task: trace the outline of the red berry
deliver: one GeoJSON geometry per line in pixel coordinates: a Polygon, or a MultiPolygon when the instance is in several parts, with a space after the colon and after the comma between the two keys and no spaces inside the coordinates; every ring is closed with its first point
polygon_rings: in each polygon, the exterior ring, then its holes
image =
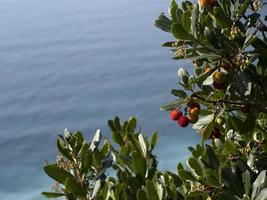
{"type": "Polygon", "coordinates": [[[219,129],[218,128],[214,128],[212,131],[212,136],[213,134],[214,138],[220,138],[221,134],[219,129]]]}
{"type": "Polygon", "coordinates": [[[225,83],[221,83],[213,82],[213,86],[215,89],[222,90],[225,88],[225,83]]]}
{"type": "Polygon", "coordinates": [[[178,120],[177,122],[179,126],[180,125],[181,127],[185,127],[188,126],[189,122],[189,121],[188,117],[184,116],[181,116],[178,120]]]}
{"type": "Polygon", "coordinates": [[[170,119],[176,121],[184,114],[179,110],[172,110],[170,113],[170,119]]]}
{"type": "Polygon", "coordinates": [[[251,110],[251,106],[247,104],[248,105],[242,105],[240,109],[243,113],[249,113],[251,110]]]}

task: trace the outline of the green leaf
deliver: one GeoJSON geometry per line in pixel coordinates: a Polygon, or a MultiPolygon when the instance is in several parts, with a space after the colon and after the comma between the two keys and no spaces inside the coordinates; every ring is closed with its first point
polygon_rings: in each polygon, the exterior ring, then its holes
{"type": "Polygon", "coordinates": [[[189,58],[192,60],[204,59],[208,60],[215,61],[221,58],[221,56],[216,53],[210,52],[206,53],[202,53],[201,55],[194,56],[189,58]]]}
{"type": "Polygon", "coordinates": [[[227,156],[235,152],[235,145],[231,140],[227,140],[226,142],[225,140],[224,147],[222,153],[222,154],[227,156]]]}
{"type": "Polygon", "coordinates": [[[211,114],[200,118],[199,119],[197,123],[193,124],[193,129],[200,129],[212,122],[214,118],[214,114],[211,114]]]}
{"type": "Polygon", "coordinates": [[[113,120],[108,120],[108,125],[110,129],[112,132],[116,132],[116,128],[114,127],[113,120]]]}
{"type": "Polygon", "coordinates": [[[210,165],[213,169],[217,169],[219,166],[219,162],[218,158],[214,152],[212,147],[208,145],[206,145],[206,151],[208,158],[209,163],[210,165]]]}
{"type": "Polygon", "coordinates": [[[100,142],[102,137],[101,130],[99,129],[98,128],[91,142],[90,146],[90,150],[93,151],[97,148],[100,142]]]}
{"type": "Polygon", "coordinates": [[[219,196],[219,200],[239,200],[241,199],[237,199],[232,192],[228,191],[223,191],[219,196]]]}
{"type": "Polygon", "coordinates": [[[78,144],[81,146],[82,145],[84,141],[83,134],[79,131],[78,131],[74,133],[74,137],[78,138],[77,139],[78,144]]]}
{"type": "Polygon", "coordinates": [[[221,0],[221,2],[222,8],[226,16],[228,16],[230,19],[231,15],[231,1],[229,0],[221,0]]]}
{"type": "Polygon", "coordinates": [[[172,23],[177,23],[182,25],[183,23],[183,10],[179,8],[178,8],[176,12],[176,21],[172,23]]]}
{"type": "Polygon", "coordinates": [[[57,198],[62,197],[65,195],[63,193],[59,193],[47,192],[42,192],[42,196],[43,195],[47,198],[57,198]]]}
{"type": "Polygon", "coordinates": [[[101,180],[99,179],[97,180],[96,180],[93,191],[91,197],[91,199],[94,199],[96,196],[101,187],[101,180]]]}
{"type": "Polygon", "coordinates": [[[212,133],[213,127],[214,129],[214,125],[215,123],[214,122],[210,122],[205,128],[203,132],[203,139],[204,141],[209,139],[212,133]]]}
{"type": "Polygon", "coordinates": [[[187,0],[185,1],[183,1],[182,4],[182,9],[185,11],[194,9],[193,8],[193,3],[187,0]]]}
{"type": "Polygon", "coordinates": [[[217,68],[213,68],[212,70],[206,73],[204,73],[199,76],[193,80],[193,83],[200,83],[200,84],[208,78],[216,69],[217,68]]]}
{"type": "Polygon", "coordinates": [[[121,134],[118,132],[113,132],[112,135],[113,142],[114,141],[121,146],[125,145],[124,144],[123,138],[121,134]]]}
{"type": "Polygon", "coordinates": [[[155,22],[155,26],[162,30],[166,32],[171,32],[171,27],[172,23],[170,19],[167,18],[164,14],[165,13],[161,13],[157,20],[155,22]]]}
{"type": "Polygon", "coordinates": [[[186,199],[192,199],[190,198],[197,199],[207,199],[206,195],[204,198],[202,198],[200,197],[204,197],[202,196],[206,194],[202,191],[190,191],[188,195],[188,198],[186,199]]]}
{"type": "Polygon", "coordinates": [[[146,161],[140,154],[135,151],[135,152],[132,153],[132,166],[135,173],[141,175],[143,177],[145,177],[146,173],[147,166],[146,165],[146,161]]]}
{"type": "Polygon", "coordinates": [[[57,148],[60,154],[65,157],[65,158],[70,160],[71,161],[73,160],[71,155],[70,154],[69,149],[64,145],[64,141],[60,138],[58,138],[57,141],[57,148]]]}
{"type": "Polygon", "coordinates": [[[137,200],[147,200],[146,192],[142,189],[138,189],[136,197],[137,197],[137,200]]]}
{"type": "Polygon", "coordinates": [[[177,2],[176,4],[175,0],[172,0],[170,7],[170,14],[169,12],[172,21],[173,23],[177,22],[176,14],[178,7],[177,2]]]}
{"type": "Polygon", "coordinates": [[[176,108],[177,108],[184,103],[184,101],[179,99],[175,100],[174,100],[170,102],[166,103],[162,105],[161,105],[160,109],[166,111],[170,111],[176,108]]]}
{"type": "Polygon", "coordinates": [[[145,140],[142,134],[139,134],[138,137],[138,139],[140,146],[141,147],[144,158],[148,157],[147,156],[147,148],[145,140]]]}
{"type": "Polygon", "coordinates": [[[193,39],[192,35],[188,34],[186,30],[185,30],[181,24],[175,23],[174,23],[171,28],[171,31],[176,39],[179,40],[188,41],[186,40],[191,40],[193,39]]]}
{"type": "Polygon", "coordinates": [[[69,193],[73,193],[75,195],[79,197],[85,197],[86,195],[86,190],[81,187],[80,183],[76,182],[75,179],[71,178],[67,178],[65,184],[65,188],[69,193]]]}
{"type": "Polygon", "coordinates": [[[191,31],[194,37],[197,38],[198,38],[198,34],[197,36],[198,31],[198,27],[199,11],[199,5],[197,4],[195,4],[193,9],[192,10],[191,25],[191,31]]]}
{"type": "Polygon", "coordinates": [[[207,180],[210,186],[215,187],[221,187],[221,185],[216,177],[212,175],[207,175],[207,180]]]}
{"type": "Polygon", "coordinates": [[[128,121],[127,128],[127,132],[129,133],[133,133],[136,127],[137,123],[137,121],[135,117],[131,117],[128,121]]]}
{"type": "Polygon", "coordinates": [[[151,150],[153,150],[157,144],[158,138],[158,133],[156,132],[155,131],[151,139],[151,150]]]}
{"type": "Polygon", "coordinates": [[[240,128],[240,133],[245,134],[252,132],[255,128],[256,122],[256,117],[254,112],[250,112],[246,119],[245,120],[241,129],[240,128]]]}
{"type": "Polygon", "coordinates": [[[232,24],[231,25],[231,20],[224,14],[223,10],[219,7],[216,7],[214,8],[212,14],[210,11],[209,14],[210,16],[215,22],[217,28],[227,28],[231,26],[232,24]]]}
{"type": "Polygon", "coordinates": [[[89,146],[86,142],[82,147],[80,151],[80,154],[79,154],[81,158],[83,171],[86,172],[87,172],[92,162],[92,156],[90,152],[89,154],[89,146]]]}
{"type": "Polygon", "coordinates": [[[57,164],[50,164],[45,166],[44,165],[44,170],[49,177],[50,177],[59,183],[64,184],[67,178],[74,178],[73,175],[63,169],[58,167],[57,164]]]}
{"type": "Polygon", "coordinates": [[[222,171],[222,176],[229,189],[230,190],[236,194],[237,196],[242,197],[243,195],[243,188],[241,183],[238,177],[235,173],[233,173],[232,169],[228,168],[224,168],[222,171]]]}
{"type": "Polygon", "coordinates": [[[110,182],[105,182],[105,183],[101,190],[101,195],[103,198],[104,199],[109,199],[110,190],[109,183],[110,182]]]}
{"type": "Polygon", "coordinates": [[[185,97],[186,99],[187,95],[185,91],[184,90],[180,90],[172,89],[171,92],[173,95],[184,99],[185,97]]]}
{"type": "Polygon", "coordinates": [[[266,200],[267,198],[267,188],[264,188],[264,189],[260,191],[259,195],[257,196],[255,200],[266,200]]]}
{"type": "Polygon", "coordinates": [[[187,33],[190,33],[191,29],[191,10],[188,10],[184,12],[183,15],[183,26],[187,33]]]}
{"type": "Polygon", "coordinates": [[[173,182],[176,187],[178,187],[182,185],[184,183],[182,181],[177,174],[173,173],[174,172],[167,171],[166,173],[170,176],[172,177],[173,182]]]}
{"type": "Polygon", "coordinates": [[[121,131],[122,130],[120,122],[120,118],[116,116],[114,119],[114,125],[117,131],[121,131]]]}
{"type": "Polygon", "coordinates": [[[149,180],[147,180],[146,183],[146,189],[148,197],[149,200],[160,200],[160,198],[159,198],[157,190],[155,186],[156,182],[155,181],[155,185],[153,181],[149,180]]]}
{"type": "Polygon", "coordinates": [[[179,177],[184,181],[189,180],[193,181],[197,181],[195,177],[191,174],[191,172],[181,169],[179,169],[178,172],[179,177]]]}
{"type": "Polygon", "coordinates": [[[250,192],[251,184],[251,176],[249,171],[245,171],[247,172],[242,173],[242,181],[244,185],[245,193],[245,194],[249,196],[250,192]]]}
{"type": "Polygon", "coordinates": [[[182,83],[187,87],[188,87],[189,79],[189,74],[187,70],[181,67],[178,69],[178,73],[177,73],[179,78],[180,78],[182,83]]]}
{"type": "Polygon", "coordinates": [[[260,173],[256,179],[253,184],[253,188],[251,196],[251,200],[252,199],[256,198],[259,194],[263,184],[266,182],[266,170],[261,171],[260,173]]]}
{"type": "Polygon", "coordinates": [[[166,42],[163,44],[161,45],[164,47],[173,47],[175,43],[175,41],[171,41],[173,42],[166,42]]]}
{"type": "Polygon", "coordinates": [[[201,167],[199,164],[197,159],[192,157],[188,159],[188,164],[193,170],[194,168],[194,170],[198,176],[202,176],[203,175],[201,167]]]}
{"type": "Polygon", "coordinates": [[[242,16],[245,12],[250,4],[250,0],[245,0],[245,2],[242,2],[242,3],[239,9],[239,16],[242,16]]]}

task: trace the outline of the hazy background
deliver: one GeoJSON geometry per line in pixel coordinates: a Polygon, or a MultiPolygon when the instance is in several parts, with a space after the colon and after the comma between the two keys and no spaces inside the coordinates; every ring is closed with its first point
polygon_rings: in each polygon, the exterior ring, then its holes
{"type": "Polygon", "coordinates": [[[144,133],[150,136],[156,129],[159,133],[159,143],[157,149],[160,169],[176,170],[177,160],[184,160],[189,154],[186,147],[198,141],[198,135],[189,129],[178,128],[176,124],[170,121],[167,113],[159,110],[159,105],[174,98],[170,94],[170,90],[178,85],[177,70],[179,66],[186,66],[190,64],[171,60],[172,54],[168,49],[160,46],[163,42],[173,39],[170,35],[161,31],[153,26],[154,21],[161,11],[168,12],[169,0],[29,0],[5,0],[0,3],[0,129],[0,198],[6,200],[26,200],[41,199],[40,193],[44,190],[50,190],[51,180],[45,176],[42,170],[45,160],[54,161],[57,155],[55,144],[57,134],[62,133],[64,128],[83,131],[87,139],[91,138],[97,128],[102,128],[106,138],[110,137],[106,121],[116,115],[126,119],[131,116],[137,116],[144,133]]]}

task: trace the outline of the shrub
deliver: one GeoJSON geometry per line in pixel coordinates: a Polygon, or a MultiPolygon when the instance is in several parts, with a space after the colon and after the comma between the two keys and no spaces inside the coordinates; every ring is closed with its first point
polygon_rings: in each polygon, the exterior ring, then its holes
{"type": "Polygon", "coordinates": [[[178,163],[177,172],[161,171],[157,168],[157,160],[153,152],[157,142],[157,132],[149,139],[136,129],[137,123],[135,117],[123,122],[117,117],[108,121],[112,135],[113,143],[105,140],[101,143],[101,131],[97,131],[92,141],[87,143],[80,132],[70,133],[66,130],[64,135],[57,138],[57,146],[59,155],[56,163],[46,165],[44,169],[47,174],[56,181],[54,191],[42,193],[47,197],[64,197],[70,200],[79,199],[83,200],[94,199],[115,199],[160,200],[164,199],[191,200],[209,200],[213,199],[230,200],[262,200],[267,199],[267,179],[266,174],[267,160],[267,41],[265,33],[267,29],[263,22],[260,10],[264,4],[259,0],[200,0],[198,5],[185,0],[180,6],[173,0],[170,6],[170,19],[163,12],[155,22],[156,26],[164,31],[169,32],[175,37],[174,41],[167,42],[162,46],[171,48],[175,59],[192,59],[193,71],[191,75],[184,67],[178,70],[180,88],[170,91],[176,97],[173,101],[162,105],[160,109],[173,112],[170,117],[183,127],[187,126],[188,122],[192,123],[194,128],[202,137],[202,141],[195,147],[188,147],[192,154],[185,165],[178,163]]]}

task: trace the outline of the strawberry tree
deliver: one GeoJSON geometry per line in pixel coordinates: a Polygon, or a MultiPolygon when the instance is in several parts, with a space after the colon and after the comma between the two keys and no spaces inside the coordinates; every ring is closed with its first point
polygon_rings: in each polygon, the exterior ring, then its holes
{"type": "Polygon", "coordinates": [[[260,0],[199,0],[198,4],[186,0],[179,5],[173,0],[169,9],[169,15],[161,14],[155,22],[157,27],[173,35],[173,41],[165,42],[162,46],[170,48],[176,60],[185,59],[192,60],[191,64],[178,69],[179,87],[171,90],[175,100],[162,105],[161,109],[170,112],[170,119],[176,122],[179,127],[185,127],[191,124],[193,129],[200,135],[200,143],[194,147],[188,147],[192,154],[188,159],[186,164],[178,163],[177,172],[161,171],[157,168],[157,159],[153,152],[157,142],[157,133],[153,134],[151,140],[137,129],[137,121],[134,117],[122,123],[118,117],[108,121],[113,142],[105,140],[101,143],[101,133],[99,129],[92,141],[87,143],[80,132],[72,133],[67,132],[57,140],[57,146],[59,153],[59,157],[56,163],[48,164],[44,167],[45,172],[57,182],[53,192],[43,192],[46,197],[64,197],[68,199],[79,199],[83,200],[94,199],[116,199],[161,200],[165,199],[190,200],[209,200],[213,199],[230,200],[262,200],[267,199],[267,89],[267,27],[264,23],[266,17],[262,16],[265,3],[260,0]]]}

